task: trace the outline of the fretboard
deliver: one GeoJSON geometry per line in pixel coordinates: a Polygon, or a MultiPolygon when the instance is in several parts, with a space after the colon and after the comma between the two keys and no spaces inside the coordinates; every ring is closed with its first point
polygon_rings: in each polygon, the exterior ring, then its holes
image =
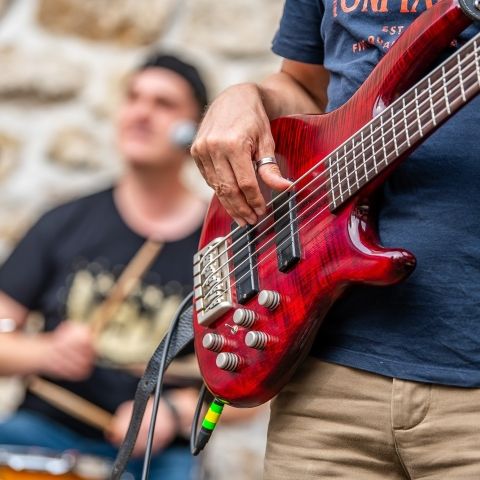
{"type": "Polygon", "coordinates": [[[403,154],[421,142],[423,138],[433,131],[444,121],[472,99],[480,90],[480,33],[469,42],[398,99],[325,159],[328,166],[330,183],[330,208],[334,210],[354,195],[363,187],[403,154]]]}

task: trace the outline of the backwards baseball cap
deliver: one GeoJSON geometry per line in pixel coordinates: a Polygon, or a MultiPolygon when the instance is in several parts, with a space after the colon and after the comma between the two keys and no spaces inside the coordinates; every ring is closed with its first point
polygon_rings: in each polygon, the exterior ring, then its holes
{"type": "Polygon", "coordinates": [[[186,62],[175,56],[158,52],[152,52],[137,69],[137,72],[151,68],[164,68],[173,71],[185,79],[190,85],[197,101],[201,112],[203,112],[208,102],[208,95],[206,87],[196,67],[186,62]]]}

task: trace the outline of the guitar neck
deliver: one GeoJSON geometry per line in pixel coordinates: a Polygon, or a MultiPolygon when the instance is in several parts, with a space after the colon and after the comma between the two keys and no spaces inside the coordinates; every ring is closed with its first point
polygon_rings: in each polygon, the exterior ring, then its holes
{"type": "Polygon", "coordinates": [[[417,146],[446,120],[476,96],[480,90],[480,33],[384,110],[363,128],[328,156],[330,209],[334,210],[354,196],[361,188],[375,178],[404,154],[417,146]]]}

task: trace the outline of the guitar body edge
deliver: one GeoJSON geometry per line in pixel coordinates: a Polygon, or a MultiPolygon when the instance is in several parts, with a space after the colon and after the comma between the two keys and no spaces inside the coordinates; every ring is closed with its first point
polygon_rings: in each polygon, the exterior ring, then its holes
{"type": "MultiPolygon", "coordinates": [[[[392,166],[367,185],[351,200],[332,211],[329,196],[328,166],[322,161],[390,104],[418,78],[418,68],[431,63],[470,22],[463,13],[455,0],[443,0],[420,16],[403,34],[353,97],[341,108],[325,115],[298,115],[280,118],[272,122],[272,131],[276,145],[276,155],[282,173],[289,178],[298,179],[316,165],[320,165],[312,174],[298,182],[295,212],[298,224],[296,229],[301,250],[300,260],[289,271],[279,272],[276,243],[271,220],[258,224],[256,234],[262,238],[253,245],[255,252],[255,265],[260,290],[279,292],[279,305],[272,310],[260,305],[257,294],[244,303],[237,300],[235,269],[229,258],[231,297],[231,308],[209,325],[199,323],[198,314],[194,312],[195,348],[202,375],[210,391],[217,397],[237,407],[252,407],[272,399],[288,381],[298,365],[307,354],[323,320],[331,306],[351,284],[392,285],[405,279],[415,268],[415,257],[407,250],[386,248],[379,245],[373,199],[376,191],[407,154],[400,156],[392,166]],[[248,327],[235,325],[232,319],[234,311],[244,309],[254,313],[255,321],[248,327]],[[218,368],[219,353],[234,354],[238,362],[232,370],[218,368]],[[266,339],[259,349],[247,346],[247,334],[252,331],[264,333],[266,339]],[[221,340],[219,349],[209,350],[202,344],[207,334],[217,335],[221,340]]],[[[228,236],[231,231],[231,220],[215,197],[208,211],[200,242],[200,249],[210,244],[215,238],[228,236]]],[[[270,200],[271,191],[261,186],[266,199],[270,200]]]]}

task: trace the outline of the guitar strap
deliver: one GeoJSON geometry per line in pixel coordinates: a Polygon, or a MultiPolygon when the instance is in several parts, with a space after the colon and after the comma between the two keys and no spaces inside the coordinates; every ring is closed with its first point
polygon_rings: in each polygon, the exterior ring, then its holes
{"type": "Polygon", "coordinates": [[[107,298],[97,308],[94,312],[90,320],[90,324],[94,337],[98,337],[125,300],[132,292],[152,265],[163,249],[164,243],[147,239],[129,262],[117,280],[107,298]]]}
{"type": "MultiPolygon", "coordinates": [[[[161,360],[166,346],[166,336],[159,345],[151,358],[139,383],[135,394],[133,410],[126,436],[121,445],[113,467],[110,480],[119,480],[131,456],[138,434],[150,395],[154,392],[158,380],[161,360]]],[[[174,358],[193,338],[193,307],[189,301],[181,313],[177,323],[173,320],[175,326],[171,337],[170,346],[167,353],[166,367],[171,363],[174,358]]]]}

